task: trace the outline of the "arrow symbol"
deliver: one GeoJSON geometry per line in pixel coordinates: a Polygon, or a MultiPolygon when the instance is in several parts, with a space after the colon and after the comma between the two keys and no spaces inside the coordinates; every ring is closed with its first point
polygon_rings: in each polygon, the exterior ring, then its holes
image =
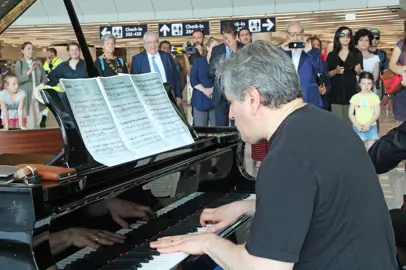
{"type": "Polygon", "coordinates": [[[170,32],[170,28],[165,24],[161,27],[160,32],[162,32],[164,36],[167,36],[167,32],[170,32]]]}
{"type": "Polygon", "coordinates": [[[107,30],[109,29],[106,27],[101,31],[102,36],[103,35],[107,34],[111,34],[111,32],[107,30]]]}
{"type": "Polygon", "coordinates": [[[263,27],[267,27],[267,31],[269,31],[274,27],[274,23],[269,19],[267,19],[265,24],[264,22],[262,25],[263,27]]]}

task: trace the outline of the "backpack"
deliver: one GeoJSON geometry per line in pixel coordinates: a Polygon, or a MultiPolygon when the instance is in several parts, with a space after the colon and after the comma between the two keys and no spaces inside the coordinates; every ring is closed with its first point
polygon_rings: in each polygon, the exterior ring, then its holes
{"type": "MultiPolygon", "coordinates": [[[[104,72],[105,71],[105,67],[104,63],[103,58],[102,56],[97,57],[99,58],[101,66],[101,70],[104,72]]],[[[124,67],[124,62],[122,58],[118,58],[118,59],[123,67],[124,67]]]]}

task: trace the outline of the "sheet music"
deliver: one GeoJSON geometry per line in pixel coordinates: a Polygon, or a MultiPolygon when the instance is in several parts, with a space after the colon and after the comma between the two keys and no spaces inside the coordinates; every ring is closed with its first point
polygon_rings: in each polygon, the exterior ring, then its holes
{"type": "Polygon", "coordinates": [[[175,197],[178,184],[181,174],[180,172],[176,172],[159,178],[143,186],[143,190],[151,190],[151,192],[155,197],[160,198],[169,197],[173,198],[175,197]]]}
{"type": "Polygon", "coordinates": [[[75,118],[78,124],[80,132],[86,147],[89,152],[96,161],[108,166],[112,166],[131,161],[135,159],[135,155],[126,148],[122,141],[118,130],[112,118],[107,105],[100,90],[96,79],[80,79],[70,80],[62,79],[61,82],[65,90],[75,118]]]}
{"type": "Polygon", "coordinates": [[[140,100],[139,96],[134,87],[130,77],[121,75],[105,78],[99,78],[102,91],[103,92],[122,137],[124,142],[128,148],[136,154],[137,158],[148,156],[167,148],[166,144],[153,123],[140,100]]]}
{"type": "Polygon", "coordinates": [[[171,103],[160,79],[158,73],[146,73],[148,74],[136,75],[131,75],[131,78],[136,86],[141,98],[146,105],[148,110],[150,112],[159,128],[160,133],[168,145],[170,149],[179,147],[194,143],[194,141],[187,127],[178,116],[171,103]]]}

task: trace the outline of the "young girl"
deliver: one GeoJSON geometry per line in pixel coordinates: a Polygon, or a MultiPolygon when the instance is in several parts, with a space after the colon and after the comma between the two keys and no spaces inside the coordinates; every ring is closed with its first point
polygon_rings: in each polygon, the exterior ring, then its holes
{"type": "Polygon", "coordinates": [[[375,141],[379,138],[377,129],[376,122],[379,118],[380,114],[380,100],[378,96],[373,92],[374,82],[374,78],[371,72],[362,72],[359,76],[359,85],[362,91],[354,95],[353,95],[350,101],[349,113],[349,117],[353,125],[355,132],[359,135],[365,146],[367,150],[373,145],[375,141]]]}
{"type": "Polygon", "coordinates": [[[19,84],[18,77],[13,74],[7,74],[3,79],[3,88],[5,89],[0,92],[0,101],[2,117],[3,125],[3,130],[7,130],[11,128],[17,128],[26,129],[26,118],[23,118],[23,109],[25,96],[25,92],[19,89],[19,84]]]}

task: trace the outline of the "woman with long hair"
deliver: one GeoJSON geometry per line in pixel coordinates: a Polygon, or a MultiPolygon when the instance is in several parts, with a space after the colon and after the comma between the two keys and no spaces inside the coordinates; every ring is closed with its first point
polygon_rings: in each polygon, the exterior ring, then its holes
{"type": "Polygon", "coordinates": [[[20,89],[26,93],[26,99],[24,103],[24,107],[23,114],[27,116],[27,129],[34,129],[39,128],[42,116],[42,112],[46,107],[38,101],[35,97],[35,92],[38,86],[42,87],[46,85],[47,81],[47,77],[42,64],[40,60],[34,58],[34,45],[30,42],[26,42],[21,45],[21,50],[23,57],[15,63],[15,73],[19,80],[20,85],[20,89]]]}
{"type": "Polygon", "coordinates": [[[331,81],[331,90],[328,95],[331,106],[332,113],[351,124],[351,122],[348,116],[349,102],[351,97],[358,92],[357,75],[362,71],[363,65],[363,56],[360,50],[354,47],[353,33],[350,28],[344,26],[339,28],[338,28],[335,34],[333,51],[328,54],[326,62],[327,62],[329,72],[328,75],[331,81]]]}
{"type": "MultiPolygon", "coordinates": [[[[402,84],[406,87],[406,21],[404,21],[404,31],[403,38],[397,42],[393,50],[391,58],[389,64],[389,68],[395,73],[399,74],[403,76],[402,84]]],[[[392,106],[394,117],[397,122],[398,126],[403,123],[406,119],[406,92],[404,87],[402,90],[392,96],[392,106]]]]}
{"type": "Polygon", "coordinates": [[[193,105],[193,121],[195,126],[207,126],[210,124],[211,127],[216,126],[215,119],[215,114],[214,107],[212,103],[213,82],[209,75],[209,63],[211,55],[212,49],[221,43],[216,38],[210,38],[206,43],[204,47],[205,55],[195,60],[192,66],[190,74],[190,83],[193,88],[191,102],[192,107],[193,105]]]}

